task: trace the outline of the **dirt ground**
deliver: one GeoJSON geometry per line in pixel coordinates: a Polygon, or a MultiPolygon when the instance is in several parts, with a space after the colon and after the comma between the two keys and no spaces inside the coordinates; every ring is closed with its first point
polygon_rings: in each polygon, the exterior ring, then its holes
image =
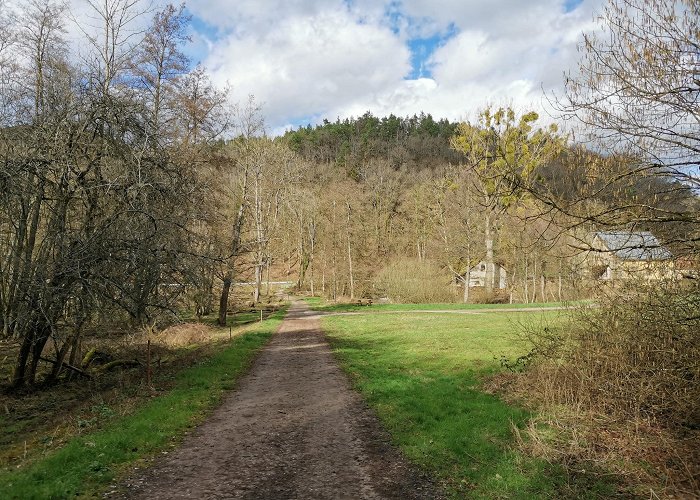
{"type": "Polygon", "coordinates": [[[117,490],[115,496],[126,498],[205,498],[308,499],[443,498],[439,488],[425,475],[419,472],[390,444],[388,436],[357,393],[352,390],[348,379],[339,367],[319,327],[318,317],[302,302],[295,302],[278,332],[257,359],[250,371],[210,418],[185,439],[181,447],[160,457],[147,469],[135,471],[117,490]]]}

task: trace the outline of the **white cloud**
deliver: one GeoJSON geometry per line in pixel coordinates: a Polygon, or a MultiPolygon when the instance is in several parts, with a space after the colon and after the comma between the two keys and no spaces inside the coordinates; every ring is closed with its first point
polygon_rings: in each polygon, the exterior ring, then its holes
{"type": "MultiPolygon", "coordinates": [[[[561,88],[564,72],[574,69],[577,58],[576,45],[582,31],[592,28],[592,12],[603,0],[586,0],[573,12],[565,13],[563,0],[544,0],[529,2],[517,0],[405,0],[392,4],[357,0],[351,3],[296,0],[291,2],[238,2],[235,13],[226,14],[220,23],[232,33],[215,48],[207,62],[219,81],[230,80],[238,97],[253,92],[263,103],[274,130],[301,117],[331,118],[359,115],[370,109],[376,115],[430,112],[435,116],[460,119],[488,103],[507,103],[522,108],[543,109],[543,92],[561,88]],[[451,30],[457,33],[433,53],[427,63],[433,72],[430,78],[408,80],[410,55],[405,42],[412,36],[426,37],[451,30]]],[[[217,0],[205,0],[211,9],[217,0]]]]}
{"type": "MultiPolygon", "coordinates": [[[[262,103],[270,130],[277,131],[306,117],[312,120],[359,115],[369,110],[377,115],[428,112],[437,117],[462,118],[488,103],[510,103],[521,108],[541,108],[543,90],[561,89],[564,71],[575,70],[578,55],[576,45],[582,32],[593,28],[593,12],[604,0],[585,0],[573,11],[566,14],[563,0],[382,0],[188,0],[188,10],[213,29],[200,28],[193,36],[194,45],[189,51],[211,71],[214,81],[222,85],[230,82],[235,100],[243,101],[251,93],[262,103]],[[425,78],[406,80],[411,73],[411,55],[407,42],[414,37],[429,37],[447,33],[452,35],[422,63],[431,71],[425,78]]],[[[89,12],[87,0],[71,0],[72,11],[84,23],[89,12]]],[[[81,34],[70,25],[69,39],[79,40],[81,34]]],[[[148,15],[138,22],[144,26],[152,17],[148,15]]],[[[167,0],[155,0],[155,7],[162,6],[167,0]]]]}
{"type": "Polygon", "coordinates": [[[478,1],[444,0],[440,2],[420,0],[405,0],[403,4],[406,12],[418,18],[429,16],[439,26],[455,25],[459,31],[457,35],[436,50],[431,59],[433,77],[439,85],[423,102],[424,109],[440,116],[459,118],[488,103],[507,103],[522,109],[531,107],[540,111],[546,108],[542,93],[561,89],[564,71],[575,70],[578,57],[576,46],[582,32],[592,28],[592,8],[600,3],[593,0],[586,2],[570,13],[564,13],[563,1],[545,0],[538,2],[523,2],[516,0],[493,0],[489,2],[478,1]]]}
{"type": "Polygon", "coordinates": [[[340,8],[321,10],[310,16],[295,15],[278,21],[273,29],[248,35],[230,34],[216,46],[205,63],[219,83],[228,82],[232,84],[235,97],[239,99],[252,92],[260,102],[264,102],[270,125],[275,126],[303,116],[322,114],[340,104],[364,101],[369,105],[377,96],[395,87],[410,70],[410,52],[400,40],[387,28],[378,24],[358,23],[354,14],[339,4],[340,8]]]}

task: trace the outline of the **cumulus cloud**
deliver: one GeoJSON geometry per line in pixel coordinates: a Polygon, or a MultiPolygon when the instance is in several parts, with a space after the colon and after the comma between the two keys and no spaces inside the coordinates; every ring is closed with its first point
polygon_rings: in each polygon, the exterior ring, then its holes
{"type": "MultiPolygon", "coordinates": [[[[270,130],[277,133],[286,126],[360,114],[369,110],[377,115],[427,113],[452,119],[461,119],[488,103],[509,103],[521,108],[542,109],[543,91],[561,90],[564,72],[574,71],[578,57],[576,46],[582,32],[593,28],[593,12],[601,7],[601,0],[438,0],[188,0],[188,9],[195,17],[193,25],[193,45],[188,51],[197,62],[201,61],[220,85],[231,84],[233,100],[244,101],[250,93],[262,104],[270,130]],[[429,40],[415,45],[416,38],[429,40]]],[[[70,0],[74,16],[89,20],[90,9],[85,0],[70,0]]],[[[70,26],[69,38],[78,40],[81,34],[70,26]]],[[[167,0],[155,0],[154,7],[161,7],[167,0]]],[[[142,25],[150,21],[150,14],[139,21],[142,25]]]]}
{"type": "Polygon", "coordinates": [[[472,1],[452,0],[431,1],[419,0],[406,0],[401,4],[407,14],[418,20],[425,20],[439,29],[451,25],[455,26],[457,34],[434,52],[429,62],[433,70],[431,75],[439,85],[424,105],[439,115],[458,119],[456,107],[463,114],[489,103],[509,103],[521,108],[543,109],[543,91],[560,90],[564,72],[575,70],[577,58],[576,46],[582,32],[593,28],[593,11],[601,3],[596,0],[584,2],[571,12],[566,12],[562,1],[544,0],[537,2],[522,2],[515,0],[472,1]]]}
{"type": "Polygon", "coordinates": [[[378,115],[429,112],[435,116],[459,119],[488,103],[508,103],[523,108],[542,108],[543,92],[561,88],[564,72],[574,70],[577,58],[576,45],[582,32],[592,28],[593,12],[603,0],[586,0],[568,13],[563,0],[543,0],[528,2],[517,0],[404,0],[385,3],[367,0],[342,1],[304,0],[261,2],[243,0],[225,12],[217,7],[222,0],[202,0],[191,7],[197,15],[228,32],[214,47],[206,62],[219,82],[231,82],[237,98],[252,93],[264,102],[269,122],[275,131],[288,124],[361,114],[368,110],[378,115]],[[448,34],[420,64],[431,70],[426,77],[411,79],[409,41],[416,37],[428,38],[448,34]]]}
{"type": "Polygon", "coordinates": [[[388,27],[365,22],[339,2],[334,8],[319,9],[311,15],[294,14],[277,20],[272,28],[245,35],[236,29],[216,46],[206,61],[207,66],[219,83],[231,82],[235,96],[239,98],[251,93],[264,103],[269,122],[274,126],[282,122],[320,114],[342,103],[347,104],[363,100],[368,106],[380,95],[393,89],[410,71],[410,51],[388,27]]]}

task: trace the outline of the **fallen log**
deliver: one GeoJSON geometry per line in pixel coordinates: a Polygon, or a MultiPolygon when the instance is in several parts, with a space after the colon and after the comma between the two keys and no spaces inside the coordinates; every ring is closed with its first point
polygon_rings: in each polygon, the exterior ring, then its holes
{"type": "Polygon", "coordinates": [[[89,364],[91,363],[94,356],[96,352],[96,348],[91,348],[85,355],[81,363],[82,368],[84,369],[88,368],[89,364]]]}
{"type": "Polygon", "coordinates": [[[122,360],[117,360],[109,362],[99,367],[94,370],[96,372],[101,372],[110,370],[114,368],[122,366],[127,367],[142,366],[142,363],[137,360],[132,360],[120,359],[122,360]]]}
{"type": "MultiPolygon", "coordinates": [[[[62,362],[61,366],[69,369],[76,373],[77,373],[87,378],[91,379],[93,377],[88,373],[81,369],[71,365],[65,362],[62,362]]],[[[59,363],[55,360],[49,359],[48,358],[40,357],[40,361],[41,360],[54,364],[55,365],[59,363]]]]}

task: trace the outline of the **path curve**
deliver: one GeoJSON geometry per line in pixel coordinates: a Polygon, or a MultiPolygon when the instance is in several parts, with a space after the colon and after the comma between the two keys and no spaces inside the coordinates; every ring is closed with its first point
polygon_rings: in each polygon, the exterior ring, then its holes
{"type": "Polygon", "coordinates": [[[125,498],[171,499],[192,498],[299,499],[420,499],[443,498],[438,488],[423,474],[419,472],[390,444],[388,435],[357,393],[351,389],[347,376],[341,371],[319,326],[319,317],[302,302],[295,301],[280,328],[232,393],[224,401],[204,423],[185,439],[181,447],[158,459],[153,466],[130,477],[125,482],[123,494],[125,498]]]}

